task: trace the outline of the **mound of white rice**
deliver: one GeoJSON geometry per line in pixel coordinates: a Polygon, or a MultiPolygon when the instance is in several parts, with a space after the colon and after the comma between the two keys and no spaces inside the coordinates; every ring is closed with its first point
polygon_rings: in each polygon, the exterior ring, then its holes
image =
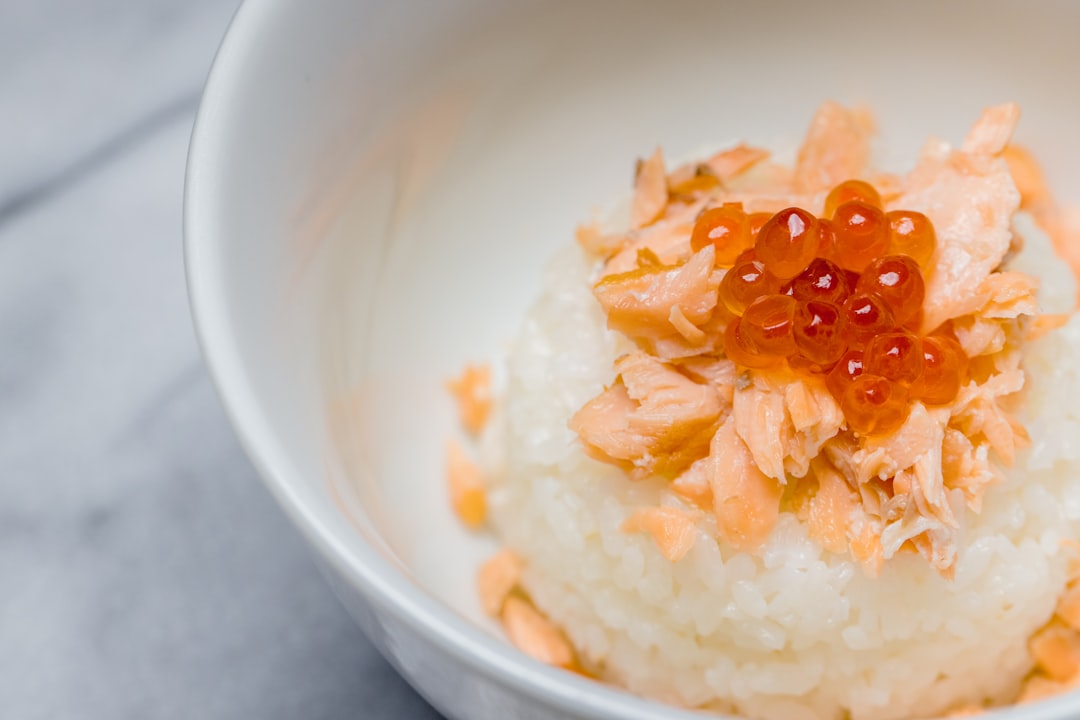
{"type": "MultiPolygon", "coordinates": [[[[588,458],[566,424],[569,417],[612,380],[612,361],[627,348],[610,331],[587,282],[592,268],[575,248],[558,255],[511,354],[498,432],[499,459],[491,490],[492,517],[501,539],[528,560],[525,583],[538,607],[564,628],[589,668],[636,693],[679,705],[710,708],[773,720],[926,717],[962,703],[1011,700],[1031,665],[1027,638],[1050,618],[1067,578],[1068,552],[1063,541],[1076,537],[1080,498],[1080,319],[1030,346],[1026,362],[1031,374],[1023,419],[1034,441],[1010,472],[1011,481],[988,490],[981,515],[967,511],[955,581],[945,582],[920,555],[906,554],[887,562],[879,578],[868,578],[849,557],[824,552],[792,515],[783,515],[760,556],[730,551],[702,530],[692,551],[677,564],[666,561],[647,534],[626,534],[618,528],[635,507],[656,505],[660,484],[628,481],[619,470],[588,458]]],[[[1068,304],[1076,289],[1069,274],[1055,271],[1044,278],[1044,297],[1068,304]]],[[[1026,271],[1056,265],[1045,239],[1031,233],[1031,246],[1022,255],[1026,271]]]]}

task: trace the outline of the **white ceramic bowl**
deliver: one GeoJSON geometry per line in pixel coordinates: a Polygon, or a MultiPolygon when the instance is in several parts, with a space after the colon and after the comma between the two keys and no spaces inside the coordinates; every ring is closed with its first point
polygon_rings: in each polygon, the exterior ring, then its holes
{"type": "MultiPolygon", "coordinates": [[[[982,1],[969,3],[716,2],[425,0],[253,0],[242,5],[214,64],[192,140],[185,210],[186,251],[193,311],[207,361],[240,438],[277,499],[311,544],[337,593],[382,652],[439,710],[454,718],[697,718],[532,662],[510,648],[480,616],[473,595],[473,571],[492,544],[463,532],[448,512],[441,469],[443,440],[456,426],[441,383],[467,360],[497,357],[537,287],[541,268],[554,248],[571,241],[573,224],[629,186],[632,160],[661,142],[671,156],[685,155],[701,144],[744,139],[791,149],[814,108],[825,98],[867,102],[878,111],[889,158],[910,158],[929,133],[957,139],[982,106],[1014,98],[1026,108],[1020,136],[1044,159],[1061,196],[1080,201],[1079,84],[1066,80],[1080,65],[1080,4],[982,1]]],[[[1066,718],[1080,714],[1078,699],[1066,698],[1008,713],[1015,718],[1066,718]]]]}

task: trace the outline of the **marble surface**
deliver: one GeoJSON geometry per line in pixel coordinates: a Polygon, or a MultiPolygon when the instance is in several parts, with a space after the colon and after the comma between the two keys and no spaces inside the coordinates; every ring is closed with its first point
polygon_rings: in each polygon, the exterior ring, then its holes
{"type": "Polygon", "coordinates": [[[197,351],[187,308],[181,250],[181,197],[186,150],[199,92],[217,44],[237,3],[233,0],[5,0],[0,18],[0,494],[0,717],[16,719],[237,718],[438,718],[370,646],[328,591],[297,535],[268,496],[229,428],[197,351]]]}

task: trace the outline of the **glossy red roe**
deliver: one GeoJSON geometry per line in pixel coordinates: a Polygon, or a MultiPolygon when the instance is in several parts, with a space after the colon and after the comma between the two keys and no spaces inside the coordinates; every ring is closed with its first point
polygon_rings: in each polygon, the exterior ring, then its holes
{"type": "Polygon", "coordinates": [[[741,253],[731,268],[725,274],[719,287],[719,298],[732,313],[740,316],[750,304],[759,297],[780,291],[779,282],[766,268],[765,264],[756,258],[754,249],[750,249],[741,253]]]}
{"type": "Polygon", "coordinates": [[[774,215],[759,213],[745,214],[739,203],[708,210],[700,216],[690,243],[695,251],[711,243],[717,248],[719,265],[732,264],[720,283],[718,317],[727,321],[724,340],[726,354],[741,367],[760,369],[786,367],[792,372],[823,377],[827,388],[843,409],[849,427],[861,436],[893,433],[907,419],[913,399],[932,405],[952,402],[967,378],[978,379],[986,368],[969,362],[953,336],[940,329],[928,339],[919,336],[926,290],[922,270],[931,262],[937,244],[933,226],[924,214],[906,211],[883,212],[881,197],[870,184],[853,179],[835,186],[826,199],[824,219],[799,208],[787,208],[774,215]]]}
{"type": "Polygon", "coordinates": [[[856,292],[845,301],[842,307],[842,313],[849,339],[854,344],[865,344],[879,334],[891,331],[896,325],[891,311],[885,301],[876,295],[856,292]]]}
{"type": "Polygon", "coordinates": [[[820,258],[827,259],[831,259],[835,253],[836,249],[836,239],[835,224],[830,220],[826,218],[819,218],[817,223],[818,247],[816,255],[820,258]]]}
{"type": "Polygon", "coordinates": [[[741,319],[740,330],[750,345],[756,348],[760,353],[783,357],[787,356],[795,352],[796,348],[793,332],[793,325],[796,303],[793,298],[782,294],[772,294],[757,298],[748,306],[741,319]]]}
{"type": "Polygon", "coordinates": [[[966,371],[967,359],[958,343],[948,337],[937,335],[923,338],[921,344],[921,352],[923,364],[921,375],[911,387],[911,396],[929,405],[943,405],[952,402],[956,397],[962,385],[966,371]]]}
{"type": "Polygon", "coordinates": [[[806,301],[815,300],[840,305],[852,291],[847,274],[831,261],[818,257],[809,264],[806,269],[793,279],[790,284],[794,296],[797,300],[806,301]]]}
{"type": "Polygon", "coordinates": [[[889,247],[889,227],[883,212],[878,208],[861,201],[852,201],[839,206],[833,218],[836,240],[831,258],[844,269],[861,272],[875,259],[885,254],[889,247]]]}
{"type": "Polygon", "coordinates": [[[724,350],[727,357],[738,366],[755,369],[769,368],[778,364],[775,356],[761,353],[757,348],[752,345],[741,330],[741,318],[736,318],[726,326],[724,336],[724,350]]]}
{"type": "Polygon", "coordinates": [[[813,364],[823,368],[830,367],[840,359],[847,347],[843,331],[840,309],[832,303],[813,300],[798,303],[793,320],[793,334],[795,343],[801,356],[813,364]]]}
{"type": "Polygon", "coordinates": [[[817,219],[807,211],[793,207],[781,211],[772,217],[762,228],[755,241],[754,248],[757,256],[776,277],[783,279],[794,277],[806,267],[817,253],[820,242],[817,225],[817,219]]]}
{"type": "Polygon", "coordinates": [[[774,215],[768,212],[756,212],[748,215],[747,220],[751,241],[754,242],[763,227],[774,215]]]}
{"type": "Polygon", "coordinates": [[[925,285],[920,269],[912,258],[902,255],[890,255],[876,259],[863,271],[856,287],[857,292],[877,295],[886,301],[897,324],[904,324],[920,311],[925,297],[925,285]]]}
{"type": "Polygon", "coordinates": [[[907,393],[904,386],[877,375],[869,373],[862,373],[847,386],[841,399],[840,404],[849,428],[862,435],[878,435],[891,433],[899,428],[907,418],[909,411],[907,393]]]}
{"type": "Polygon", "coordinates": [[[920,339],[908,332],[895,332],[876,336],[867,345],[864,352],[866,371],[905,385],[913,384],[921,375],[923,364],[923,353],[920,339]]]}
{"type": "Polygon", "coordinates": [[[859,201],[878,208],[882,207],[881,197],[875,188],[867,182],[859,180],[847,180],[834,187],[827,196],[825,203],[825,216],[829,218],[833,217],[840,206],[850,201],[859,201]]]}
{"type": "Polygon", "coordinates": [[[847,388],[853,381],[863,373],[863,351],[856,349],[851,349],[844,353],[839,361],[826,376],[826,385],[834,397],[839,402],[847,388]]]}
{"type": "Polygon", "coordinates": [[[905,210],[894,210],[886,214],[890,229],[890,242],[889,253],[907,255],[923,268],[928,268],[937,244],[936,233],[932,224],[928,217],[922,213],[905,210]]]}
{"type": "Polygon", "coordinates": [[[726,203],[720,207],[706,209],[697,217],[691,236],[691,249],[696,253],[711,243],[716,251],[716,266],[725,267],[732,265],[740,254],[751,246],[751,238],[746,215],[742,209],[741,204],[726,203]]]}

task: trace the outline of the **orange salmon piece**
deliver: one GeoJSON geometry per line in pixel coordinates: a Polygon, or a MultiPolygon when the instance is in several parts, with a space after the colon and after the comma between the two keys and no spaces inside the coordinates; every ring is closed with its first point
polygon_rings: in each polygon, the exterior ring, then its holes
{"type": "Polygon", "coordinates": [[[476,529],[485,522],[487,511],[486,492],[484,487],[482,471],[468,459],[456,443],[449,441],[446,447],[446,464],[447,480],[452,508],[462,522],[470,529],[476,529]]]}
{"type": "Polygon", "coordinates": [[[722,538],[736,550],[752,550],[758,548],[770,534],[779,516],[779,506],[783,491],[780,483],[759,470],[748,448],[736,432],[733,421],[729,420],[722,425],[713,438],[710,449],[711,477],[715,513],[722,538]]]}
{"type": "Polygon", "coordinates": [[[515,553],[508,549],[502,549],[482,565],[477,575],[477,589],[483,611],[491,617],[497,617],[501,614],[506,600],[519,583],[524,561],[515,553]]]}
{"type": "Polygon", "coordinates": [[[696,526],[692,515],[682,510],[672,507],[648,507],[635,510],[621,526],[621,530],[628,533],[645,532],[650,535],[665,558],[674,563],[682,559],[693,546],[696,536],[696,526]]]}
{"type": "Polygon", "coordinates": [[[668,199],[667,177],[662,150],[658,147],[647,160],[639,162],[636,174],[634,189],[630,210],[630,220],[632,228],[640,228],[650,224],[660,217],[667,205],[668,199]]]}
{"type": "Polygon", "coordinates": [[[553,666],[568,668],[573,666],[575,658],[573,650],[563,633],[531,604],[522,598],[511,596],[506,599],[502,612],[502,623],[505,631],[512,644],[530,657],[553,666]]]}
{"type": "Polygon", "coordinates": [[[475,435],[480,433],[490,417],[493,405],[491,370],[488,364],[466,365],[460,377],[447,381],[447,388],[456,400],[461,424],[471,433],[475,435]]]}

